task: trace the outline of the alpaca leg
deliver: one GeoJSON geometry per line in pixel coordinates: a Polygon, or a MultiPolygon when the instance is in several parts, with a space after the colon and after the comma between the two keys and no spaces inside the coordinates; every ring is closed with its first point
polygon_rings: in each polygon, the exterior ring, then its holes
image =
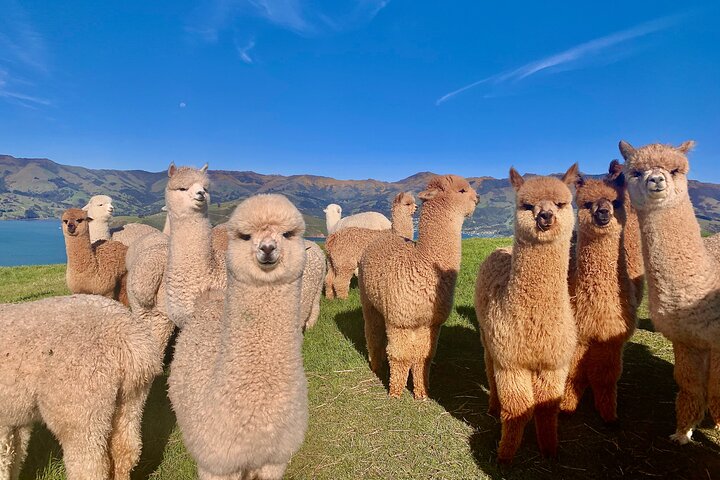
{"type": "Polygon", "coordinates": [[[349,290],[352,277],[352,271],[345,268],[337,270],[334,282],[334,289],[337,297],[341,299],[347,299],[349,294],[349,290]]]}
{"type": "Polygon", "coordinates": [[[406,386],[411,366],[411,362],[406,360],[396,359],[389,357],[390,376],[389,387],[389,395],[394,398],[400,398],[406,386]]]}
{"type": "Polygon", "coordinates": [[[385,321],[381,313],[368,301],[362,298],[362,308],[364,320],[364,328],[370,366],[373,372],[379,376],[386,357],[386,347],[387,341],[385,321]]]}
{"type": "Polygon", "coordinates": [[[109,456],[107,450],[107,446],[109,431],[109,424],[105,435],[98,435],[97,432],[86,432],[88,435],[73,435],[72,438],[61,440],[64,462],[68,480],[104,480],[109,478],[110,464],[109,456]]]}
{"type": "Polygon", "coordinates": [[[336,297],[334,288],[334,284],[335,274],[333,265],[329,261],[328,264],[327,273],[325,279],[325,294],[326,298],[330,299],[334,299],[336,297]]]}
{"type": "Polygon", "coordinates": [[[494,417],[500,417],[500,404],[497,391],[497,386],[495,378],[494,368],[492,356],[490,353],[484,338],[484,335],[481,330],[481,340],[484,350],[484,360],[489,390],[488,409],[488,414],[494,417]]]}
{"type": "Polygon", "coordinates": [[[708,386],[707,389],[708,403],[708,407],[716,429],[720,429],[720,349],[712,349],[710,353],[708,386]]]}
{"type": "Polygon", "coordinates": [[[502,428],[500,444],[498,450],[498,462],[507,463],[511,462],[522,440],[525,426],[533,415],[533,409],[534,401],[532,387],[532,381],[530,372],[525,370],[516,370],[496,369],[495,375],[501,408],[501,414],[502,428]]]}
{"type": "Polygon", "coordinates": [[[32,425],[29,425],[16,428],[14,434],[14,439],[15,461],[10,473],[10,478],[14,480],[20,479],[19,478],[23,463],[27,455],[28,447],[32,431],[32,425]]]}
{"type": "Polygon", "coordinates": [[[535,402],[535,423],[538,446],[542,455],[548,457],[556,457],[558,444],[557,423],[560,403],[568,376],[568,368],[549,370],[539,372],[533,383],[535,402]]]}
{"type": "Polygon", "coordinates": [[[254,472],[249,472],[246,476],[241,473],[226,475],[216,475],[198,466],[198,480],[238,480],[255,479],[254,472]]]}
{"type": "Polygon", "coordinates": [[[604,422],[611,423],[617,421],[617,384],[622,372],[622,352],[624,343],[614,343],[597,344],[591,347],[590,360],[588,367],[588,374],[594,397],[595,407],[604,422]]]}
{"type": "Polygon", "coordinates": [[[701,351],[675,341],[673,348],[675,355],[675,361],[674,376],[679,389],[676,401],[676,432],[669,438],[681,444],[685,444],[691,441],[693,428],[702,420],[706,406],[706,401],[708,374],[709,351],[701,351]]]}
{"type": "Polygon", "coordinates": [[[115,413],[110,440],[110,453],[114,475],[113,480],[129,480],[131,472],[139,460],[142,446],[141,429],[142,416],[145,402],[152,384],[148,383],[146,387],[135,392],[131,392],[126,398],[120,398],[115,413]]]}
{"type": "Polygon", "coordinates": [[[0,480],[18,480],[23,462],[27,453],[27,448],[31,431],[31,426],[16,427],[4,426],[0,428],[0,480]]]}
{"type": "Polygon", "coordinates": [[[566,381],[563,397],[560,404],[561,411],[570,415],[575,412],[582,397],[584,392],[588,385],[588,380],[586,368],[586,357],[588,353],[588,345],[579,343],[576,348],[573,358],[571,362],[568,377],[566,381]]]}
{"type": "Polygon", "coordinates": [[[262,467],[254,472],[248,477],[253,479],[262,480],[281,480],[287,467],[287,464],[267,464],[262,467]]]}
{"type": "Polygon", "coordinates": [[[430,366],[435,353],[437,342],[439,335],[439,326],[423,327],[417,331],[415,340],[419,343],[416,348],[413,349],[417,355],[411,366],[414,388],[414,395],[415,399],[422,400],[427,398],[429,390],[429,378],[430,366]]]}
{"type": "Polygon", "coordinates": [[[322,293],[322,288],[318,288],[318,289],[314,297],[310,313],[304,328],[312,328],[316,323],[319,317],[320,309],[320,304],[322,293]]]}

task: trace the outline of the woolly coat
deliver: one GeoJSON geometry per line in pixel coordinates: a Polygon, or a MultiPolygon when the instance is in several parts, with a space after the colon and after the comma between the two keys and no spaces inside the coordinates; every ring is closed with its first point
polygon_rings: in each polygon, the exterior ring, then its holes
{"type": "Polygon", "coordinates": [[[330,204],[325,208],[326,218],[326,224],[328,236],[344,228],[352,227],[365,228],[373,230],[387,230],[391,228],[391,222],[383,214],[376,212],[363,212],[345,217],[341,219],[342,211],[340,206],[336,204],[330,204]]]}

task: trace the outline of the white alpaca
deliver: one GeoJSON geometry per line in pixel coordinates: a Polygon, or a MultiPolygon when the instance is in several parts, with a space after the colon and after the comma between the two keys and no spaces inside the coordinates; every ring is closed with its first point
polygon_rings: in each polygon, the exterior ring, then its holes
{"type": "Polygon", "coordinates": [[[329,235],[343,228],[354,227],[365,228],[375,230],[389,230],[391,227],[391,222],[383,215],[377,212],[364,212],[342,218],[342,208],[336,204],[330,204],[323,210],[326,214],[326,224],[328,235],[329,235]]]}

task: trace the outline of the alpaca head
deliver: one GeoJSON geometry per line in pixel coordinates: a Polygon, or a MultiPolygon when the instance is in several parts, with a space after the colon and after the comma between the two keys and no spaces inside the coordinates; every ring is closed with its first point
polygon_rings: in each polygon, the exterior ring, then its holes
{"type": "Polygon", "coordinates": [[[66,236],[74,237],[89,234],[89,224],[92,220],[92,218],[88,217],[88,213],[82,209],[72,208],[64,211],[61,218],[63,233],[66,236]]]}
{"type": "Polygon", "coordinates": [[[462,177],[455,175],[439,175],[432,178],[428,183],[425,190],[419,193],[418,196],[423,204],[444,201],[451,205],[454,211],[458,214],[464,217],[468,217],[472,215],[478,202],[477,192],[470,185],[468,181],[462,177]]]}
{"type": "Polygon", "coordinates": [[[689,171],[689,163],[686,155],[695,145],[694,141],[686,141],[678,147],[660,144],[651,144],[636,149],[626,142],[622,140],[619,145],[620,151],[625,160],[624,171],[631,200],[633,207],[640,211],[671,206],[688,197],[688,184],[687,175],[689,171]]]}
{"type": "Polygon", "coordinates": [[[392,206],[393,210],[397,208],[401,209],[402,212],[410,216],[414,214],[417,208],[416,202],[414,196],[409,192],[402,192],[397,194],[394,198],[392,206]]]}
{"type": "Polygon", "coordinates": [[[582,233],[594,236],[598,236],[612,233],[617,235],[621,231],[625,222],[624,195],[624,176],[621,171],[622,167],[615,159],[611,164],[608,176],[602,180],[586,179],[579,175],[576,182],[576,201],[578,208],[578,227],[582,233]]]}
{"type": "Polygon", "coordinates": [[[104,195],[96,195],[91,197],[88,203],[81,209],[88,212],[88,217],[94,220],[101,221],[106,221],[110,219],[114,210],[111,197],[104,195]]]}
{"type": "Polygon", "coordinates": [[[570,238],[574,223],[574,218],[572,206],[572,194],[568,186],[575,182],[578,174],[578,166],[574,163],[560,180],[554,177],[534,177],[526,180],[512,167],[510,171],[510,181],[516,192],[515,235],[517,239],[527,243],[549,243],[565,237],[570,238]]]}
{"type": "Polygon", "coordinates": [[[209,179],[206,172],[209,165],[205,164],[201,169],[197,169],[190,167],[175,167],[174,163],[171,163],[168,170],[168,174],[169,178],[165,193],[166,205],[169,212],[176,216],[181,216],[185,214],[200,213],[206,215],[210,201],[210,196],[208,191],[209,185],[209,179]]]}
{"type": "Polygon", "coordinates": [[[305,262],[305,245],[303,237],[305,223],[299,211],[285,196],[277,194],[263,194],[248,198],[237,206],[228,223],[229,245],[227,255],[228,274],[240,282],[256,284],[289,283],[299,278],[302,274],[305,262]]]}
{"type": "Polygon", "coordinates": [[[342,214],[342,209],[340,205],[332,203],[334,204],[330,204],[323,210],[326,215],[326,218],[331,219],[340,219],[342,214]]]}

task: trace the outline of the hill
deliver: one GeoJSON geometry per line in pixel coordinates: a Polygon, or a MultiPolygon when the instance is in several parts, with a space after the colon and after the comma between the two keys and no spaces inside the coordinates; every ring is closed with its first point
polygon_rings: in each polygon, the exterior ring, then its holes
{"type": "MultiPolygon", "coordinates": [[[[162,224],[164,217],[157,215],[164,203],[163,193],[167,179],[166,172],[129,171],[87,168],[62,165],[47,159],[18,158],[0,154],[0,219],[35,218],[50,218],[59,216],[61,211],[72,206],[83,206],[91,195],[106,194],[113,198],[117,215],[137,217],[149,223],[162,224]]],[[[370,210],[379,211],[389,215],[389,203],[396,192],[409,190],[416,193],[423,188],[433,173],[421,172],[396,182],[385,182],[371,179],[363,180],[338,180],[328,177],[305,175],[286,176],[276,175],[265,175],[247,171],[210,170],[213,207],[210,213],[214,223],[222,222],[239,201],[253,194],[277,192],[287,195],[308,218],[308,233],[314,235],[324,231],[323,210],[328,203],[338,203],[343,207],[344,215],[370,210]]],[[[480,203],[472,218],[465,223],[465,233],[484,236],[501,236],[512,234],[513,192],[507,180],[488,177],[470,177],[469,180],[480,196],[480,203]]],[[[710,232],[720,232],[720,185],[690,181],[690,194],[703,227],[710,232]]]]}

